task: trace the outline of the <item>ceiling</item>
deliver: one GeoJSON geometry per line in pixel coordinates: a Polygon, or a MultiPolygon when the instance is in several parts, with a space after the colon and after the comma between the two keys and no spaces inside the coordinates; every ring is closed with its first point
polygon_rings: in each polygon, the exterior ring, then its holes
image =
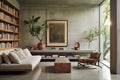
{"type": "Polygon", "coordinates": [[[85,5],[83,6],[90,5],[98,5],[104,0],[16,0],[21,4],[19,5],[28,6],[80,6],[83,5],[81,6],[85,5]]]}

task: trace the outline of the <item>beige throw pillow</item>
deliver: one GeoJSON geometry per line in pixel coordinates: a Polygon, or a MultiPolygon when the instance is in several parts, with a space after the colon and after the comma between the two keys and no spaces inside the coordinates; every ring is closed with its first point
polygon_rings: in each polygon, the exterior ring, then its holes
{"type": "Polygon", "coordinates": [[[28,57],[31,56],[32,56],[29,50],[26,48],[27,49],[23,49],[24,54],[28,57]]]}
{"type": "Polygon", "coordinates": [[[9,53],[9,57],[11,61],[11,62],[20,64],[21,62],[21,61],[15,52],[11,52],[9,53]]]}
{"type": "Polygon", "coordinates": [[[25,58],[26,58],[26,56],[21,48],[20,50],[14,51],[18,56],[20,59],[21,60],[25,58]]]}
{"type": "Polygon", "coordinates": [[[4,53],[3,52],[3,56],[2,54],[3,60],[6,62],[4,63],[11,64],[11,62],[8,55],[4,53]]]}

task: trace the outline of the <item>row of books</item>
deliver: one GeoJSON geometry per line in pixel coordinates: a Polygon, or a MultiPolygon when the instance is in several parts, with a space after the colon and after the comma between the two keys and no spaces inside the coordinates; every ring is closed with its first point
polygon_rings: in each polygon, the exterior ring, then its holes
{"type": "Polygon", "coordinates": [[[14,42],[14,47],[18,47],[19,46],[19,42],[14,42]]]}
{"type": "Polygon", "coordinates": [[[9,33],[0,33],[0,39],[19,39],[17,37],[19,36],[9,33]]]}
{"type": "Polygon", "coordinates": [[[5,48],[18,47],[18,42],[1,42],[0,45],[0,49],[5,48]]]}
{"type": "Polygon", "coordinates": [[[19,39],[19,35],[16,34],[14,37],[15,40],[19,39]]]}
{"type": "Polygon", "coordinates": [[[0,18],[14,23],[17,24],[18,24],[18,22],[15,18],[8,15],[3,12],[0,12],[0,18]]]}
{"type": "Polygon", "coordinates": [[[7,30],[15,32],[18,32],[18,27],[16,27],[13,25],[7,23],[1,22],[0,23],[0,30],[7,30]]]}
{"type": "Polygon", "coordinates": [[[0,1],[0,8],[1,8],[14,15],[18,17],[18,15],[19,15],[17,10],[7,5],[2,1],[0,1]]]}

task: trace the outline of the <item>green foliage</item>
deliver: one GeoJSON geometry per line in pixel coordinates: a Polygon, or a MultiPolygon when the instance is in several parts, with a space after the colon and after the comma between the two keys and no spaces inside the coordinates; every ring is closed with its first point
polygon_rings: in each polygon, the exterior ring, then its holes
{"type": "Polygon", "coordinates": [[[110,26],[111,25],[106,25],[107,21],[109,20],[110,22],[110,0],[106,0],[105,5],[102,7],[104,7],[103,14],[103,21],[101,26],[99,27],[101,28],[97,27],[93,27],[87,31],[86,30],[87,34],[84,38],[85,39],[88,41],[88,49],[90,47],[90,43],[95,40],[96,40],[97,37],[101,35],[102,35],[104,39],[103,46],[104,52],[107,52],[105,50],[107,47],[107,41],[111,40],[110,39],[110,28],[109,30],[110,26]]]}
{"type": "Polygon", "coordinates": [[[90,43],[95,40],[96,40],[97,37],[101,34],[101,30],[97,27],[93,27],[87,31],[86,32],[86,36],[83,38],[86,39],[88,42],[88,49],[90,47],[90,43]]]}
{"type": "Polygon", "coordinates": [[[101,26],[103,31],[102,30],[103,39],[104,37],[103,46],[103,51],[104,57],[106,55],[110,48],[111,47],[107,44],[110,44],[110,24],[109,25],[108,20],[110,22],[110,0],[106,0],[103,6],[103,21],[101,26]]]}
{"type": "Polygon", "coordinates": [[[29,31],[32,36],[35,36],[39,39],[40,43],[43,39],[43,35],[47,29],[47,25],[43,23],[44,24],[38,25],[37,24],[37,23],[40,18],[39,16],[37,17],[32,16],[29,20],[24,20],[24,24],[25,24],[29,27],[29,31]],[[41,34],[42,31],[42,37],[40,39],[39,36],[41,34]]]}

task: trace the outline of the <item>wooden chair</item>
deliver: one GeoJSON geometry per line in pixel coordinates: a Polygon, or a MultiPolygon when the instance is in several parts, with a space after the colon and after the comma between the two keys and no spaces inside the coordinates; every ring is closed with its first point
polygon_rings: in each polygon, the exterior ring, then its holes
{"type": "Polygon", "coordinates": [[[100,57],[101,53],[97,52],[92,52],[91,51],[90,56],[89,58],[83,58],[79,56],[78,59],[78,68],[81,64],[81,66],[85,67],[85,64],[89,64],[101,67],[99,64],[100,60],[100,57]]]}

